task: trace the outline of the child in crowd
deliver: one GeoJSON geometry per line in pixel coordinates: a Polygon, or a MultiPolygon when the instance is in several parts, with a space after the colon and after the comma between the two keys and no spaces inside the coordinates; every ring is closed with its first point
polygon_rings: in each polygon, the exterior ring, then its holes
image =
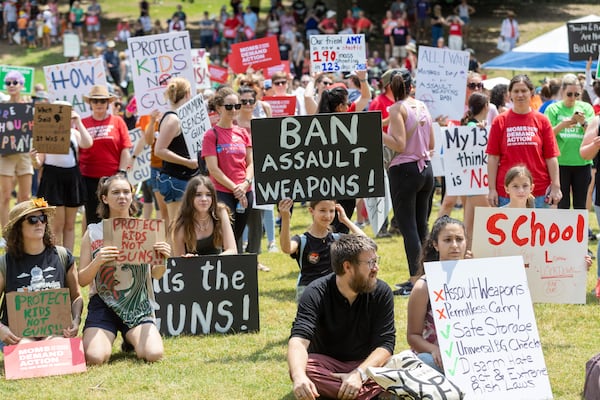
{"type": "MultiPolygon", "coordinates": [[[[36,42],[36,36],[37,32],[36,25],[34,20],[30,20],[28,24],[26,32],[26,36],[27,42],[29,48],[32,49],[37,47],[36,42]]],[[[25,44],[25,40],[23,40],[23,44],[25,44]]]]}
{"type": "Polygon", "coordinates": [[[504,186],[510,200],[508,204],[503,207],[512,208],[535,208],[535,198],[532,193],[533,193],[534,185],[532,176],[529,170],[523,165],[518,165],[509,169],[505,176],[504,186]]]}

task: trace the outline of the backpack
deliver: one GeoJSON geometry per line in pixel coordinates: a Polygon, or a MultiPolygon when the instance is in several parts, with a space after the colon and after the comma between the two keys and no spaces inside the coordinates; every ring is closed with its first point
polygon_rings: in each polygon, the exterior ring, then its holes
{"type": "MultiPolygon", "coordinates": [[[[300,239],[300,243],[298,261],[300,269],[302,270],[302,265],[303,255],[307,242],[307,237],[305,233],[303,233],[299,235],[300,239]]],[[[340,238],[341,234],[337,232],[333,233],[334,240],[336,241],[340,238]]]]}
{"type": "Polygon", "coordinates": [[[586,400],[595,400],[600,399],[600,353],[592,357],[586,364],[586,372],[584,385],[583,398],[586,400]]]}

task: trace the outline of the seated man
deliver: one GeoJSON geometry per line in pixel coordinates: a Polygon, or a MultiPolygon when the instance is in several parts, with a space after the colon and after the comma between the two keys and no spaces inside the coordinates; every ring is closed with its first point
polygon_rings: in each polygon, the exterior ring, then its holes
{"type": "Polygon", "coordinates": [[[341,399],[371,399],[377,397],[384,389],[366,377],[366,367],[382,367],[393,353],[395,344],[394,303],[392,291],[386,283],[377,279],[378,265],[377,246],[373,240],[365,236],[345,235],[331,245],[331,262],[334,273],[314,281],[306,288],[300,300],[288,345],[288,361],[290,376],[293,382],[293,391],[296,399],[334,398],[341,399]]]}

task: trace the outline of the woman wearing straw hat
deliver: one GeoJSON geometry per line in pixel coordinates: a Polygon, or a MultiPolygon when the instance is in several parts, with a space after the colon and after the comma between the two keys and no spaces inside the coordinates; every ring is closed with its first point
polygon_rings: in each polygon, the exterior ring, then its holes
{"type": "Polygon", "coordinates": [[[96,195],[99,179],[104,176],[110,176],[120,171],[125,172],[127,167],[130,163],[130,155],[129,150],[132,146],[127,127],[122,118],[108,113],[109,105],[115,98],[108,90],[106,86],[100,85],[93,85],[88,95],[83,96],[85,102],[90,105],[92,113],[89,117],[83,119],[83,124],[93,139],[93,145],[89,148],[80,150],[80,169],[85,183],[87,196],[85,202],[87,224],[99,222],[101,220],[96,213],[98,199],[96,195]]]}
{"type": "MultiPolygon", "coordinates": [[[[70,292],[72,322],[71,326],[58,333],[65,337],[75,337],[78,332],[83,305],[75,262],[71,252],[60,246],[54,246],[52,232],[49,222],[55,214],[55,207],[50,206],[42,197],[19,203],[10,211],[8,223],[3,227],[3,234],[7,242],[6,254],[0,258],[0,295],[15,291],[36,291],[60,288],[68,288],[70,292]]],[[[21,338],[8,327],[6,296],[4,296],[1,304],[0,331],[0,348],[6,345],[12,345],[39,338],[21,338]]]]}

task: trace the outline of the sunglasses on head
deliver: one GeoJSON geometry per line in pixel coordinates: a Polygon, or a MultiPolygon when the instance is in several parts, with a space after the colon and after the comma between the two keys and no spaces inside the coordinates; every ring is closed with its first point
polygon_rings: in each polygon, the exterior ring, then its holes
{"type": "Polygon", "coordinates": [[[108,102],[108,100],[106,99],[90,99],[90,103],[99,104],[104,104],[108,102]]]}
{"type": "Polygon", "coordinates": [[[578,97],[580,97],[581,93],[579,92],[568,92],[566,93],[567,97],[573,97],[573,96],[577,98],[578,97]]]}
{"type": "Polygon", "coordinates": [[[16,80],[9,81],[11,80],[8,80],[4,81],[5,86],[16,86],[20,85],[20,82],[16,80]]]}
{"type": "Polygon", "coordinates": [[[238,104],[224,104],[223,106],[226,110],[230,111],[234,109],[235,108],[236,110],[240,110],[242,105],[241,103],[236,103],[238,104]]]}
{"type": "Polygon", "coordinates": [[[43,223],[41,224],[46,224],[48,221],[48,216],[44,214],[40,214],[42,215],[32,215],[28,216],[25,218],[30,225],[35,225],[39,222],[43,223]]]}
{"type": "Polygon", "coordinates": [[[474,83],[472,82],[467,85],[468,88],[472,90],[481,89],[483,89],[483,83],[474,83]]]}
{"type": "Polygon", "coordinates": [[[272,83],[274,84],[273,85],[281,86],[286,84],[288,82],[284,81],[276,81],[272,83]]]}
{"type": "Polygon", "coordinates": [[[253,105],[255,104],[255,100],[253,99],[242,99],[240,100],[242,105],[253,105]]]}

